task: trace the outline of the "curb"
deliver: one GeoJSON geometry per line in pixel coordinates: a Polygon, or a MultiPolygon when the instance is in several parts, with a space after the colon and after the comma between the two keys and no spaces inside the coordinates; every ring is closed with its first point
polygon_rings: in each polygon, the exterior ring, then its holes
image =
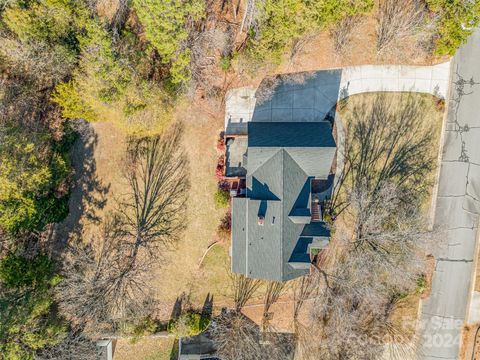
{"type": "Polygon", "coordinates": [[[439,148],[437,160],[437,172],[432,193],[432,197],[431,201],[429,219],[429,230],[433,230],[435,214],[440,178],[442,162],[444,145],[444,141],[446,132],[446,126],[450,109],[452,86],[451,87],[454,72],[453,71],[455,61],[454,61],[453,57],[450,63],[450,67],[449,84],[445,100],[445,107],[441,132],[439,142],[439,148]]]}

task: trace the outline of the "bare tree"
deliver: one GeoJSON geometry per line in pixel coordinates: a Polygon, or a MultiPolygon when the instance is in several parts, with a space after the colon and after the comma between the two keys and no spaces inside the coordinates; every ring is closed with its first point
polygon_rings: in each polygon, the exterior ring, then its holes
{"type": "Polygon", "coordinates": [[[239,312],[251,298],[255,292],[261,284],[261,280],[249,278],[241,274],[232,273],[231,278],[233,283],[234,295],[235,310],[239,312]]]}
{"type": "Polygon", "coordinates": [[[317,283],[313,280],[315,280],[315,276],[311,274],[307,276],[304,276],[297,280],[294,286],[294,321],[297,321],[301,310],[303,306],[305,301],[310,298],[315,292],[317,288],[317,283]]]}
{"type": "Polygon", "coordinates": [[[286,285],[286,282],[269,281],[265,292],[264,303],[264,307],[262,321],[262,328],[264,331],[269,328],[270,315],[269,311],[272,305],[277,302],[281,295],[286,285]]]}
{"type": "Polygon", "coordinates": [[[245,9],[240,28],[239,33],[241,33],[244,29],[247,33],[253,25],[258,26],[258,19],[262,19],[265,9],[265,0],[247,0],[245,5],[245,9]]]}
{"type": "Polygon", "coordinates": [[[263,358],[262,350],[259,344],[260,340],[260,333],[257,325],[240,312],[233,310],[227,310],[213,320],[209,328],[210,333],[218,356],[222,359],[228,360],[243,359],[259,360],[263,358]]]}
{"type": "Polygon", "coordinates": [[[303,85],[309,79],[314,76],[314,72],[300,72],[294,73],[277,75],[269,76],[264,78],[256,91],[255,96],[257,104],[262,104],[272,100],[278,90],[279,86],[292,85],[303,85]]]}
{"type": "MultiPolygon", "coordinates": [[[[411,38],[421,33],[426,10],[425,5],[417,0],[382,0],[380,3],[377,18],[377,52],[380,54],[385,52],[398,50],[399,42],[407,38],[411,38]]],[[[415,44],[415,38],[414,41],[410,41],[409,45],[415,44]]]]}
{"type": "Polygon", "coordinates": [[[402,96],[398,104],[391,103],[385,94],[380,94],[375,97],[371,106],[366,102],[354,105],[351,115],[344,117],[346,124],[344,157],[344,167],[334,191],[330,206],[333,217],[343,212],[350,205],[348,193],[360,196],[361,191],[374,199],[376,193],[384,185],[388,183],[394,183],[397,191],[402,193],[402,203],[411,204],[424,197],[428,192],[430,183],[429,175],[435,166],[434,155],[432,151],[434,136],[433,129],[424,122],[426,114],[423,100],[410,94],[402,96]]]}
{"type": "Polygon", "coordinates": [[[265,18],[265,12],[266,0],[249,0],[246,2],[244,15],[242,19],[242,23],[240,29],[241,33],[244,29],[247,33],[252,27],[255,33],[259,33],[262,25],[265,18]]]}
{"type": "Polygon", "coordinates": [[[124,175],[129,185],[129,193],[121,199],[119,209],[122,235],[132,239],[132,244],[127,244],[126,255],[133,265],[141,249],[147,257],[157,259],[162,257],[162,252],[178,239],[185,225],[186,204],[189,186],[187,157],[181,147],[182,125],[176,124],[162,135],[137,139],[131,139],[128,146],[124,175]]]}
{"type": "Polygon", "coordinates": [[[359,16],[346,16],[334,25],[330,32],[332,38],[334,43],[334,49],[335,53],[341,56],[345,55],[347,49],[350,44],[352,39],[352,35],[358,27],[363,20],[363,17],[359,16]]]}
{"type": "Polygon", "coordinates": [[[218,61],[219,56],[225,58],[229,58],[233,50],[233,30],[229,28],[224,30],[216,29],[211,29],[192,34],[189,40],[189,48],[191,52],[191,58],[190,69],[192,76],[192,81],[190,85],[190,91],[194,94],[193,92],[200,89],[204,91],[207,99],[213,99],[217,97],[222,85],[221,80],[222,78],[218,61]]]}
{"type": "Polygon", "coordinates": [[[396,275],[394,279],[389,278],[393,273],[385,264],[384,258],[376,253],[350,252],[333,272],[334,277],[329,287],[325,286],[316,301],[312,311],[313,323],[310,332],[304,332],[308,339],[307,343],[314,343],[318,344],[317,348],[309,350],[317,354],[317,358],[328,359],[381,359],[386,345],[396,344],[397,352],[416,347],[415,339],[408,338],[401,327],[396,327],[390,320],[399,294],[412,292],[415,288],[415,273],[402,266],[400,272],[407,271],[405,278],[396,275]]]}
{"type": "Polygon", "coordinates": [[[315,277],[319,291],[311,311],[311,322],[307,324],[311,331],[298,331],[299,343],[308,349],[302,352],[315,353],[316,358],[329,359],[381,359],[387,347],[393,359],[403,359],[416,350],[417,340],[392,321],[391,317],[399,300],[403,297],[416,291],[417,281],[424,273],[426,257],[435,237],[436,245],[441,242],[441,234],[426,231],[426,223],[415,209],[417,203],[413,203],[407,208],[402,204],[403,211],[397,211],[403,196],[392,184],[382,186],[373,196],[363,196],[367,191],[359,191],[362,195],[350,194],[350,207],[345,216],[345,223],[353,224],[352,229],[337,229],[335,241],[343,243],[344,253],[337,262],[323,271],[328,274],[328,282],[323,275],[315,277]]]}
{"type": "Polygon", "coordinates": [[[272,99],[278,86],[282,83],[279,75],[269,76],[263,79],[255,93],[256,103],[260,105],[269,101],[272,99]]]}
{"type": "Polygon", "coordinates": [[[23,43],[0,30],[0,55],[2,58],[2,66],[8,66],[10,73],[20,77],[28,78],[34,81],[39,88],[48,88],[53,86],[67,77],[72,70],[75,64],[75,57],[73,53],[63,46],[57,45],[51,45],[41,41],[23,43]]]}
{"type": "Polygon", "coordinates": [[[208,330],[214,344],[216,351],[216,355],[220,358],[226,360],[271,360],[269,359],[282,360],[291,359],[293,353],[292,348],[292,344],[290,336],[284,334],[268,332],[263,334],[255,323],[240,312],[235,310],[225,310],[217,317],[212,322],[208,330]]]}
{"type": "Polygon", "coordinates": [[[62,314],[70,320],[75,326],[83,328],[88,334],[106,334],[116,331],[120,323],[125,319],[146,316],[153,308],[154,304],[149,286],[149,267],[153,264],[145,259],[138,260],[132,263],[123,250],[127,245],[129,239],[123,238],[121,232],[117,230],[119,225],[115,220],[106,221],[101,235],[91,241],[100,246],[99,252],[96,254],[92,246],[86,246],[80,243],[72,243],[64,255],[63,270],[64,281],[57,286],[57,296],[62,314]]]}
{"type": "Polygon", "coordinates": [[[92,243],[99,245],[96,253],[93,248],[79,245],[71,247],[65,258],[63,266],[65,280],[59,287],[59,302],[63,313],[72,321],[89,327],[89,331],[114,331],[122,320],[149,315],[155,305],[149,286],[151,269],[181,234],[185,221],[185,203],[189,184],[186,171],[187,162],[180,145],[181,127],[175,126],[160,137],[131,140],[128,150],[125,176],[130,186],[129,193],[120,200],[117,212],[105,220],[102,232],[92,243]]]}
{"type": "Polygon", "coordinates": [[[35,360],[88,360],[95,359],[98,355],[95,342],[80,331],[71,329],[60,343],[55,346],[41,349],[34,357],[35,360]]]}

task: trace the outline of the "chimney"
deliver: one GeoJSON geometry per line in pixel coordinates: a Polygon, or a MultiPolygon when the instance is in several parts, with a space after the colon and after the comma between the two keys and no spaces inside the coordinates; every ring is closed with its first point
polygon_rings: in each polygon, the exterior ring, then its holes
{"type": "Polygon", "coordinates": [[[264,224],[264,216],[260,215],[258,217],[258,225],[263,226],[264,224]]]}

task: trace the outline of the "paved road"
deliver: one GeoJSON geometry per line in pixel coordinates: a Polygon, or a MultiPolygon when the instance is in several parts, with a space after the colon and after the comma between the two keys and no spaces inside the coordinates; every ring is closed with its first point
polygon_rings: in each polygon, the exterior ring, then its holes
{"type": "Polygon", "coordinates": [[[437,257],[431,296],[423,303],[421,323],[423,329],[422,344],[419,356],[421,360],[457,359],[461,340],[460,333],[464,321],[469,300],[478,223],[480,211],[480,30],[477,30],[467,43],[459,50],[454,58],[451,91],[442,158],[438,193],[435,214],[435,225],[440,226],[447,230],[448,244],[437,257]]]}

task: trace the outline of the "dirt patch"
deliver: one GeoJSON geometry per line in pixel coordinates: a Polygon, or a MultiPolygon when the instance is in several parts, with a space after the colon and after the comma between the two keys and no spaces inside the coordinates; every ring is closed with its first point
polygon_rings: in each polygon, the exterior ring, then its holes
{"type": "Polygon", "coordinates": [[[480,337],[477,331],[478,327],[479,329],[480,324],[475,324],[473,325],[465,325],[462,330],[461,338],[462,340],[459,356],[459,360],[476,360],[480,359],[480,337]]]}
{"type": "Polygon", "coordinates": [[[376,26],[377,22],[374,15],[364,16],[363,21],[355,28],[352,34],[350,42],[345,53],[341,55],[336,54],[334,50],[334,43],[329,31],[323,31],[305,43],[305,45],[299,53],[294,57],[293,61],[286,58],[284,64],[281,68],[281,72],[287,72],[308,71],[345,66],[377,64],[429,65],[442,62],[447,61],[448,57],[437,58],[423,54],[415,49],[415,47],[402,44],[399,45],[406,50],[400,54],[396,54],[378,56],[376,50],[376,26]]]}

